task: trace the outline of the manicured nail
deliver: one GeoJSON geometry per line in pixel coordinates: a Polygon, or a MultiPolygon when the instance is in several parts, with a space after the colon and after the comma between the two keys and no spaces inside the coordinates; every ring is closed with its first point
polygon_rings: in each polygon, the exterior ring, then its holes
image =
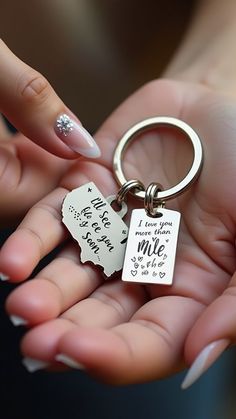
{"type": "Polygon", "coordinates": [[[7,281],[11,278],[10,277],[2,272],[0,272],[0,280],[3,281],[7,281]]]}
{"type": "Polygon", "coordinates": [[[82,364],[78,362],[72,358],[64,354],[58,354],[57,356],[56,354],[55,360],[60,362],[74,369],[85,370],[85,366],[82,364]]]}
{"type": "Polygon", "coordinates": [[[11,322],[12,322],[14,326],[23,326],[28,324],[28,321],[24,319],[19,316],[14,315],[10,315],[9,318],[11,322]]]}
{"type": "Polygon", "coordinates": [[[95,141],[86,129],[73,119],[66,114],[61,114],[58,118],[56,122],[55,131],[58,137],[70,148],[74,151],[86,157],[91,158],[95,158],[100,157],[101,153],[99,148],[95,141]]]}
{"type": "Polygon", "coordinates": [[[199,378],[217,359],[222,353],[230,344],[230,339],[222,339],[211,343],[204,348],[197,357],[190,368],[181,386],[182,389],[186,389],[199,379],[199,378]]]}
{"type": "Polygon", "coordinates": [[[50,364],[47,362],[40,360],[28,357],[26,357],[22,359],[22,364],[24,365],[28,372],[35,372],[35,371],[47,368],[50,364]]]}

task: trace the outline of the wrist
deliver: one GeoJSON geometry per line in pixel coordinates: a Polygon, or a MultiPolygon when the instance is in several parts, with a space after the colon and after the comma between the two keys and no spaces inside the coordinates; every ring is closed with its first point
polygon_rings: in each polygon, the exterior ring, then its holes
{"type": "Polygon", "coordinates": [[[198,82],[218,90],[228,91],[236,93],[236,76],[235,67],[236,51],[234,47],[236,39],[236,27],[235,23],[236,17],[236,2],[232,2],[232,0],[228,0],[229,6],[219,4],[219,0],[210,0],[201,3],[193,18],[185,37],[174,57],[168,66],[165,72],[165,77],[185,80],[194,82],[198,82]],[[215,14],[215,7],[217,10],[215,14]]]}

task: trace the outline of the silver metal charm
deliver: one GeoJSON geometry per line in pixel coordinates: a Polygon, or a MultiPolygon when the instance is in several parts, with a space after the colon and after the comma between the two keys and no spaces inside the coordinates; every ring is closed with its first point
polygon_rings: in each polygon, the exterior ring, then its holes
{"type": "Polygon", "coordinates": [[[172,285],[178,234],[180,221],[180,213],[175,211],[162,208],[158,208],[158,217],[150,217],[144,209],[136,209],[132,212],[127,245],[122,276],[122,281],[159,284],[172,285]]]}
{"type": "Polygon", "coordinates": [[[121,211],[117,212],[113,210],[110,203],[115,200],[115,196],[105,198],[92,181],[78,188],[67,194],[64,200],[62,208],[63,222],[66,226],[75,240],[79,243],[81,250],[81,262],[92,262],[103,267],[105,275],[109,277],[115,272],[121,270],[123,265],[124,255],[127,240],[128,228],[121,218],[127,213],[127,206],[123,201],[121,207],[121,211]]]}
{"type": "MultiPolygon", "coordinates": [[[[177,197],[188,189],[198,177],[201,170],[203,159],[203,151],[201,141],[196,132],[185,122],[174,117],[160,116],[149,118],[138,123],[129,129],[123,136],[118,143],[113,156],[113,168],[116,179],[119,185],[123,186],[127,181],[126,177],[123,171],[123,160],[124,154],[128,147],[137,136],[138,135],[149,130],[162,127],[174,128],[185,134],[187,139],[191,142],[193,149],[193,161],[190,170],[182,180],[177,184],[166,190],[161,191],[158,196],[158,199],[164,201],[177,197]]],[[[131,194],[140,199],[144,199],[146,193],[142,190],[134,190],[131,194]]]]}

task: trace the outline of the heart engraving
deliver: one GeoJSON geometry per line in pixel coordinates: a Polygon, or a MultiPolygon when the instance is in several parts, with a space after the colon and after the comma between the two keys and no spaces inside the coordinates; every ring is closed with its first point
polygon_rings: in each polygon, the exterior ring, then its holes
{"type": "Polygon", "coordinates": [[[159,262],[158,265],[158,267],[162,267],[164,264],[164,262],[159,262]]]}
{"type": "Polygon", "coordinates": [[[136,262],[136,257],[134,257],[132,258],[131,259],[132,262],[136,262]]]}
{"type": "Polygon", "coordinates": [[[141,268],[144,269],[145,267],[145,265],[141,265],[141,268]]]}
{"type": "Polygon", "coordinates": [[[167,257],[167,254],[164,254],[163,259],[164,261],[167,257]]]}
{"type": "Polygon", "coordinates": [[[141,262],[143,259],[144,258],[139,256],[138,258],[138,262],[139,260],[141,262]]]}
{"type": "Polygon", "coordinates": [[[139,264],[138,263],[134,263],[134,267],[136,270],[139,266],[139,264]]]}
{"type": "Polygon", "coordinates": [[[132,276],[136,276],[137,272],[137,270],[131,270],[131,272],[132,276]]]}
{"type": "Polygon", "coordinates": [[[165,276],[165,272],[159,272],[159,275],[161,279],[165,276]]]}

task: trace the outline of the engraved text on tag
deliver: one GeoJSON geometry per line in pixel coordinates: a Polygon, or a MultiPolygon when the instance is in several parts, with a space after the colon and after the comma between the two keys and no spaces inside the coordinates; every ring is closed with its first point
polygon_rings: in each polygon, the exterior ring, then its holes
{"type": "Polygon", "coordinates": [[[157,211],[163,215],[160,217],[149,217],[144,209],[135,209],[132,213],[128,239],[122,276],[123,281],[149,283],[171,285],[173,277],[176,250],[180,218],[180,213],[170,210],[161,208],[157,211]]]}
{"type": "Polygon", "coordinates": [[[63,221],[73,237],[79,244],[81,248],[81,262],[90,261],[104,268],[104,273],[108,276],[121,269],[123,265],[124,255],[127,240],[128,228],[119,215],[113,209],[92,181],[68,193],[64,200],[62,209],[63,221]]]}

